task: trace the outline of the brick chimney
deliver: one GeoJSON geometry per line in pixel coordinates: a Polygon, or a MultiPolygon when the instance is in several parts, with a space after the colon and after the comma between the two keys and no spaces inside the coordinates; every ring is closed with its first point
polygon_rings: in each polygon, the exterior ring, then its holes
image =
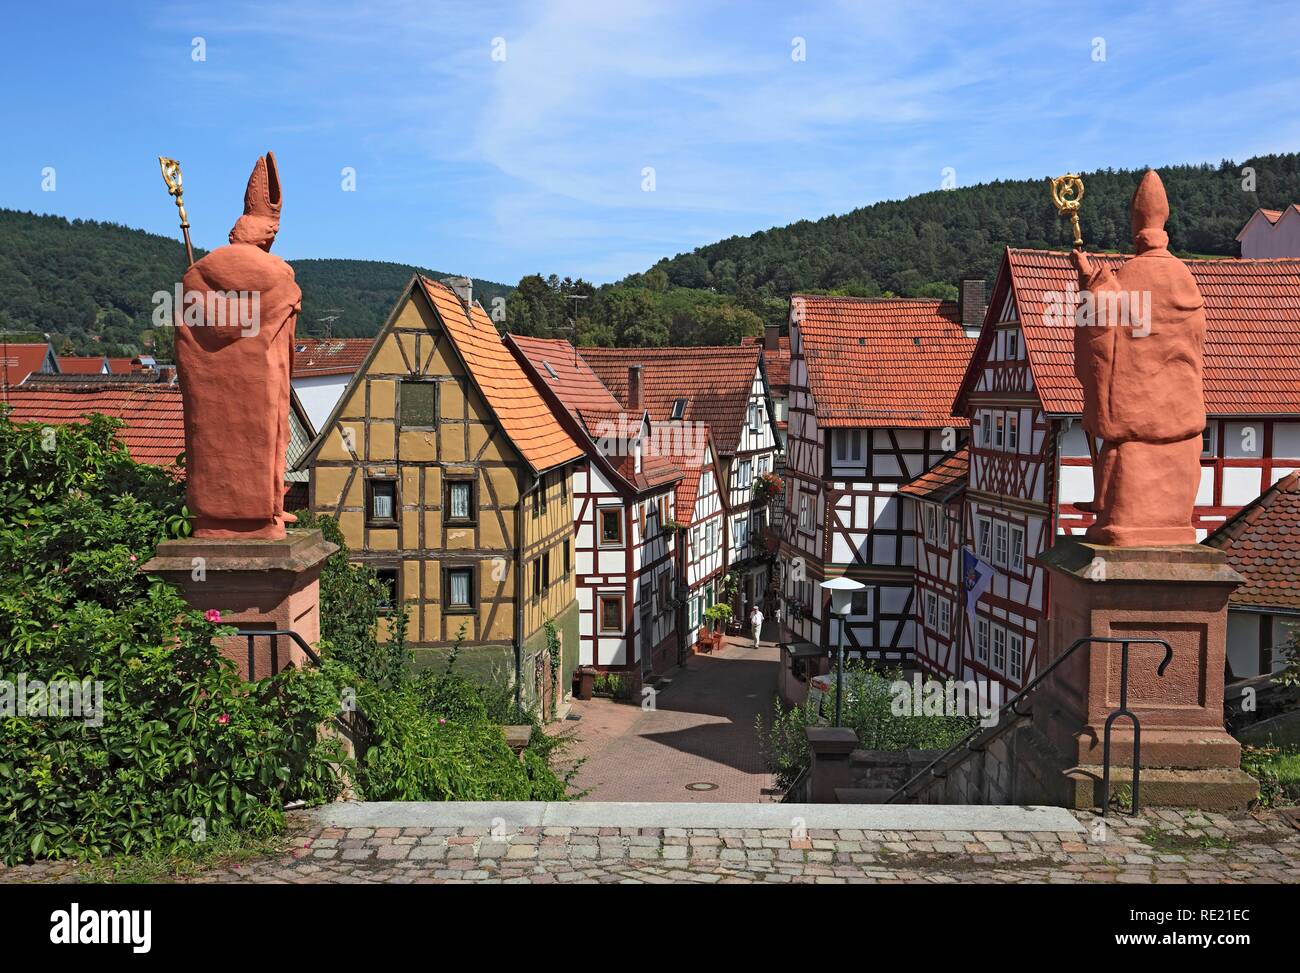
{"type": "Polygon", "coordinates": [[[468,312],[473,301],[472,280],[467,277],[446,277],[441,281],[453,290],[468,312]]]}
{"type": "Polygon", "coordinates": [[[628,378],[627,399],[629,411],[638,412],[642,410],[641,382],[642,374],[642,366],[638,364],[628,366],[628,378]]]}
{"type": "Polygon", "coordinates": [[[769,324],[765,328],[763,342],[763,347],[766,352],[774,352],[778,351],[779,347],[780,325],[773,325],[769,324]]]}
{"type": "Polygon", "coordinates": [[[966,276],[959,280],[959,319],[964,332],[969,337],[977,337],[980,333],[987,308],[986,283],[982,277],[966,276]]]}

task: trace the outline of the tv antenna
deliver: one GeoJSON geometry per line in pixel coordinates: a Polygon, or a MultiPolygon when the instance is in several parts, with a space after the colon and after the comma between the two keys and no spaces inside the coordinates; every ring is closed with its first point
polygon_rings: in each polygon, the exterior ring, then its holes
{"type": "Polygon", "coordinates": [[[580,302],[588,299],[589,295],[575,294],[572,293],[565,296],[566,300],[574,302],[571,309],[572,315],[569,319],[569,325],[568,330],[572,331],[572,342],[574,349],[574,366],[577,367],[579,360],[577,330],[576,321],[580,302]]]}
{"type": "Polygon", "coordinates": [[[316,319],[323,324],[323,339],[328,340],[332,338],[332,324],[342,316],[343,309],[339,308],[329,308],[323,309],[326,313],[316,319]]]}

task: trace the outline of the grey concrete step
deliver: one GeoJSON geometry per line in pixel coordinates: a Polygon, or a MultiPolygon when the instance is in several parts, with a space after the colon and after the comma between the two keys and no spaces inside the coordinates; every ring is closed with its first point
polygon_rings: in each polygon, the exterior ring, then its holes
{"type": "Polygon", "coordinates": [[[895,791],[888,788],[874,788],[847,787],[835,789],[836,798],[840,804],[884,804],[895,791]]]}
{"type": "Polygon", "coordinates": [[[1086,830],[1067,809],[1053,807],[944,805],[677,803],[575,802],[340,802],[307,811],[320,825],[338,827],[599,827],[747,829],[854,829],[888,831],[927,831],[1080,832],[1086,830]]]}

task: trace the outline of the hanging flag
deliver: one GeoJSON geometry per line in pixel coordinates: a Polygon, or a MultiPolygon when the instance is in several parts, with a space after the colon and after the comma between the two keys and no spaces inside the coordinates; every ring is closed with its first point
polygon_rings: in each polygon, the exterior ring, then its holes
{"type": "Polygon", "coordinates": [[[963,565],[962,570],[963,588],[966,598],[966,611],[968,616],[973,616],[976,603],[989,586],[993,576],[993,568],[982,561],[969,550],[962,548],[963,565]]]}

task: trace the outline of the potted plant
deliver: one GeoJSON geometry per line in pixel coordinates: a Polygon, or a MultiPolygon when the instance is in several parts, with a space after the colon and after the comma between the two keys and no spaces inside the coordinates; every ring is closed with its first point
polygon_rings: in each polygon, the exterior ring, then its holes
{"type": "Polygon", "coordinates": [[[713,628],[711,639],[713,650],[721,649],[725,628],[733,613],[730,605],[721,601],[705,610],[705,618],[713,628]]]}
{"type": "Polygon", "coordinates": [[[589,700],[593,698],[595,682],[599,671],[589,666],[584,666],[576,669],[574,674],[575,686],[574,695],[581,700],[589,700]]]}

